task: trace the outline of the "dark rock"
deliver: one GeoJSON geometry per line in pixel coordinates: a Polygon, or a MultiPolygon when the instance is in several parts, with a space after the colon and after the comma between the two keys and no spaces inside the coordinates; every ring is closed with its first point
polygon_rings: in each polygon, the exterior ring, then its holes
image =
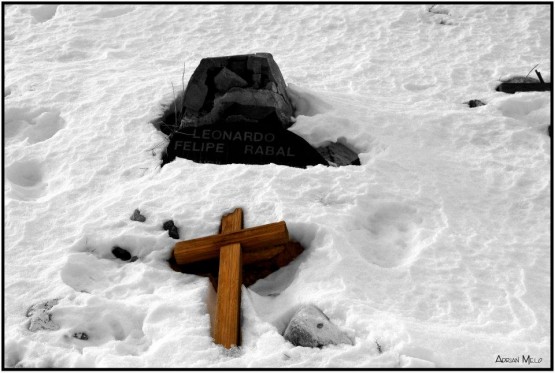
{"type": "Polygon", "coordinates": [[[28,328],[31,332],[35,332],[39,330],[57,330],[61,327],[52,320],[52,314],[48,311],[54,306],[58,303],[58,299],[52,299],[32,305],[26,312],[26,316],[30,318],[28,328]]]}
{"type": "Polygon", "coordinates": [[[475,100],[471,100],[467,102],[468,106],[471,108],[487,105],[485,103],[480,100],[476,99],[475,100]]]}
{"type": "Polygon", "coordinates": [[[84,332],[77,332],[73,334],[73,338],[79,339],[82,340],[88,340],[89,338],[89,336],[84,332]]]}
{"type": "MultiPolygon", "coordinates": [[[[292,123],[291,118],[293,110],[290,100],[287,94],[285,82],[277,65],[270,53],[257,53],[255,54],[208,58],[203,58],[189,80],[184,97],[183,110],[177,110],[183,112],[183,120],[180,127],[193,127],[228,122],[228,117],[240,115],[243,121],[258,123],[264,126],[267,122],[276,120],[284,128],[288,128],[292,123]]],[[[232,118],[231,122],[237,121],[232,118]]]]}
{"type": "Polygon", "coordinates": [[[516,75],[518,76],[513,76],[504,80],[501,81],[504,83],[539,83],[541,82],[537,79],[532,77],[524,76],[520,76],[516,75]]]}
{"type": "Polygon", "coordinates": [[[217,90],[224,93],[235,87],[240,88],[248,87],[248,83],[238,75],[225,67],[215,76],[214,80],[215,86],[217,90]]]}
{"type": "Polygon", "coordinates": [[[498,87],[497,85],[496,91],[498,91],[512,94],[516,92],[544,91],[552,91],[552,83],[550,82],[548,83],[501,83],[498,87]]]}
{"type": "Polygon", "coordinates": [[[290,131],[285,130],[278,125],[262,130],[258,124],[248,123],[236,123],[207,126],[200,128],[187,128],[175,133],[170,137],[170,141],[163,159],[163,164],[169,163],[177,157],[189,159],[199,163],[231,164],[235,163],[244,164],[277,164],[303,168],[320,164],[327,165],[326,160],[307,142],[299,136],[290,131]]]}
{"type": "Polygon", "coordinates": [[[130,262],[134,262],[139,259],[138,258],[137,256],[132,256],[130,260],[130,262]]]}
{"type": "Polygon", "coordinates": [[[215,99],[213,106],[210,112],[198,120],[193,127],[223,123],[232,123],[240,121],[244,122],[255,123],[266,126],[277,124],[287,127],[283,124],[285,120],[281,113],[285,111],[289,112],[287,121],[289,121],[293,111],[288,109],[284,100],[282,100],[278,94],[269,90],[259,90],[251,88],[233,88],[223,95],[215,99]]]}
{"type": "Polygon", "coordinates": [[[128,261],[131,259],[131,255],[129,251],[127,250],[116,246],[112,249],[112,253],[115,257],[124,261],[128,261]]]}
{"type": "Polygon", "coordinates": [[[355,165],[361,165],[360,160],[357,153],[356,153],[343,144],[336,142],[316,149],[324,159],[326,159],[330,165],[336,166],[355,165]]]}
{"type": "Polygon", "coordinates": [[[512,94],[516,92],[539,91],[552,91],[552,83],[550,82],[546,83],[542,82],[535,78],[523,76],[514,76],[507,79],[503,80],[501,84],[496,87],[496,91],[499,91],[512,94]]]}
{"type": "Polygon", "coordinates": [[[168,233],[170,237],[175,239],[179,239],[179,231],[177,227],[174,224],[173,220],[169,220],[163,223],[163,229],[168,231],[168,233]]]}
{"type": "Polygon", "coordinates": [[[331,344],[353,344],[352,340],[334,324],[329,319],[319,308],[313,305],[307,305],[301,307],[294,315],[290,321],[284,333],[284,337],[295,346],[312,347],[322,347],[331,344]]]}
{"type": "Polygon", "coordinates": [[[146,221],[146,217],[140,214],[140,210],[139,209],[135,209],[131,217],[130,216],[130,220],[135,221],[144,222],[146,221]]]}

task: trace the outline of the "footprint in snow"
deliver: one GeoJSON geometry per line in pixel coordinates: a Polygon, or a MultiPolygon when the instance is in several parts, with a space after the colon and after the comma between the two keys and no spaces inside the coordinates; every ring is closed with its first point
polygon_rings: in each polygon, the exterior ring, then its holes
{"type": "Polygon", "coordinates": [[[5,169],[5,176],[11,188],[7,194],[9,197],[20,200],[28,201],[37,199],[42,196],[45,192],[48,184],[43,181],[44,177],[42,164],[38,160],[15,161],[5,169]]]}
{"type": "Polygon", "coordinates": [[[47,140],[51,138],[59,131],[65,127],[65,120],[61,117],[59,109],[51,109],[9,108],[5,112],[5,130],[4,135],[5,139],[20,140],[26,139],[31,144],[39,143],[47,140]]]}
{"type": "Polygon", "coordinates": [[[79,349],[92,346],[111,345],[115,342],[122,345],[118,350],[123,355],[137,355],[145,351],[149,347],[149,343],[146,339],[143,330],[146,311],[134,306],[130,306],[123,302],[96,296],[83,302],[66,302],[58,304],[55,311],[55,317],[65,332],[61,338],[62,344],[71,344],[79,349]]]}
{"type": "Polygon", "coordinates": [[[382,202],[372,206],[360,206],[367,217],[356,223],[359,229],[354,230],[349,239],[363,257],[368,261],[376,265],[387,268],[410,264],[417,260],[424,247],[432,243],[438,233],[444,226],[440,212],[439,206],[423,206],[422,211],[428,211],[435,208],[439,213],[423,216],[418,205],[396,202],[382,202]]]}
{"type": "Polygon", "coordinates": [[[41,5],[31,9],[30,12],[36,24],[37,23],[42,23],[48,21],[53,18],[56,14],[58,7],[58,5],[41,5]]]}

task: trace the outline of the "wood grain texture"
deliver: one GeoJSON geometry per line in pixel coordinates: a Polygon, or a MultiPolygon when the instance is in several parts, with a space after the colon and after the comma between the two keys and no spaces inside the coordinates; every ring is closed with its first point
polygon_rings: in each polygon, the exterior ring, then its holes
{"type": "Polygon", "coordinates": [[[243,249],[253,250],[260,249],[267,247],[286,244],[289,240],[289,237],[285,221],[279,222],[241,230],[236,232],[225,233],[179,242],[174,247],[174,256],[177,264],[184,264],[217,258],[220,253],[220,248],[232,244],[239,243],[243,249]]]}
{"type": "Polygon", "coordinates": [[[221,220],[220,234],[226,233],[230,233],[238,231],[243,228],[243,211],[241,208],[237,208],[232,212],[223,216],[221,220]]]}
{"type": "MultiPolygon", "coordinates": [[[[220,247],[220,254],[217,299],[215,326],[213,333],[215,343],[220,344],[227,348],[240,345],[240,314],[241,296],[242,270],[241,245],[237,243],[220,247]]],[[[233,213],[223,216],[221,223],[221,230],[222,234],[229,233],[241,230],[243,226],[243,214],[241,209],[236,209],[233,213]]]]}
{"type": "Polygon", "coordinates": [[[239,345],[240,314],[242,274],[241,255],[241,244],[233,244],[222,247],[220,253],[220,262],[218,282],[216,320],[214,334],[215,343],[222,345],[226,348],[239,345]]]}
{"type": "MultiPolygon", "coordinates": [[[[243,275],[243,285],[248,287],[273,272],[295,260],[304,250],[301,244],[297,242],[291,241],[286,244],[252,251],[242,249],[243,275]]],[[[170,264],[173,269],[179,272],[208,277],[214,288],[217,292],[218,284],[219,258],[203,261],[179,265],[175,261],[173,256],[170,260],[170,264]]]]}
{"type": "Polygon", "coordinates": [[[285,250],[285,245],[279,245],[281,246],[268,247],[251,251],[243,250],[242,254],[243,264],[246,265],[262,261],[268,260],[276,256],[285,250]]]}

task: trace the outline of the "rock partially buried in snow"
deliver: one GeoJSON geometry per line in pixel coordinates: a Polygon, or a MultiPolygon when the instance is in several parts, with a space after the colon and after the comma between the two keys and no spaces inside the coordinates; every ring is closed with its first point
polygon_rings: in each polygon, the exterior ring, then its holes
{"type": "Polygon", "coordinates": [[[357,153],[356,153],[341,143],[336,142],[334,143],[330,143],[329,145],[320,147],[316,149],[319,153],[330,165],[335,166],[357,165],[361,165],[360,160],[357,153]]]}
{"type": "Polygon", "coordinates": [[[130,216],[130,220],[135,221],[144,222],[146,221],[146,217],[142,215],[141,214],[139,209],[135,209],[131,217],[130,216]]]}
{"type": "Polygon", "coordinates": [[[163,229],[168,231],[168,233],[170,237],[175,239],[179,239],[179,231],[177,227],[175,225],[173,221],[174,220],[169,220],[163,223],[163,229]]]}
{"type": "Polygon", "coordinates": [[[112,253],[115,257],[124,261],[129,261],[132,257],[129,251],[120,247],[117,247],[117,246],[112,249],[112,253]]]}
{"type": "Polygon", "coordinates": [[[334,324],[329,319],[319,308],[313,305],[308,305],[300,308],[294,315],[290,321],[284,333],[284,338],[296,346],[311,347],[322,347],[331,344],[353,344],[352,340],[334,324]]]}
{"type": "Polygon", "coordinates": [[[89,336],[84,332],[75,332],[72,337],[76,339],[83,340],[88,340],[89,338],[89,336]]]}
{"type": "Polygon", "coordinates": [[[28,328],[31,332],[35,332],[39,330],[57,330],[61,327],[52,320],[52,314],[48,311],[58,303],[58,299],[54,299],[32,305],[26,312],[26,316],[30,318],[30,322],[28,328]]]}
{"type": "Polygon", "coordinates": [[[496,91],[513,94],[517,92],[542,91],[551,91],[553,86],[551,82],[546,83],[537,79],[531,77],[519,76],[514,76],[502,81],[503,82],[496,87],[496,91]]]}
{"type": "Polygon", "coordinates": [[[277,126],[271,129],[261,129],[260,125],[255,123],[226,123],[217,125],[206,126],[198,128],[188,128],[172,134],[167,148],[162,158],[163,164],[171,162],[177,157],[189,159],[199,163],[231,164],[235,163],[250,164],[267,164],[271,163],[303,168],[320,164],[327,165],[326,160],[304,139],[292,132],[277,126]]]}
{"type": "Polygon", "coordinates": [[[476,99],[475,100],[471,100],[467,102],[468,106],[471,108],[487,105],[485,103],[480,100],[476,99]]]}

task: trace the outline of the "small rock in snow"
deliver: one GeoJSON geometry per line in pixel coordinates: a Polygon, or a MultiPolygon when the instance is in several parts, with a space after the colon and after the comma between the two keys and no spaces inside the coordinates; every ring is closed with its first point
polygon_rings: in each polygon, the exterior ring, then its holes
{"type": "Polygon", "coordinates": [[[129,251],[127,250],[116,246],[112,249],[112,253],[115,257],[124,261],[128,261],[131,259],[131,255],[129,251]]]}
{"type": "Polygon", "coordinates": [[[174,220],[169,220],[163,223],[163,229],[168,231],[168,233],[170,237],[175,239],[179,239],[179,231],[177,227],[175,225],[173,221],[174,220]]]}
{"type": "Polygon", "coordinates": [[[320,147],[316,149],[324,159],[326,159],[330,165],[338,166],[357,165],[361,165],[360,160],[357,153],[350,149],[346,146],[338,142],[333,143],[328,144],[330,145],[320,147]]]}
{"type": "Polygon", "coordinates": [[[486,105],[485,103],[480,100],[476,100],[478,99],[474,100],[471,100],[468,102],[467,103],[471,109],[472,108],[486,105]]]}
{"type": "Polygon", "coordinates": [[[308,305],[302,307],[295,313],[285,331],[284,337],[295,346],[312,347],[322,347],[331,344],[353,344],[350,338],[334,324],[330,320],[319,308],[313,305],[308,305]]]}
{"type": "Polygon", "coordinates": [[[135,221],[144,222],[146,221],[146,217],[140,214],[140,210],[139,209],[135,209],[131,217],[130,216],[130,220],[135,221]]]}
{"type": "Polygon", "coordinates": [[[31,332],[35,332],[39,330],[56,330],[60,328],[60,326],[52,320],[52,314],[48,311],[54,306],[58,303],[58,299],[54,299],[43,302],[41,302],[31,306],[26,312],[26,316],[30,318],[30,322],[28,328],[31,332]]]}
{"type": "Polygon", "coordinates": [[[88,335],[84,332],[77,332],[73,334],[73,338],[79,339],[82,340],[87,340],[89,339],[88,335]]]}

